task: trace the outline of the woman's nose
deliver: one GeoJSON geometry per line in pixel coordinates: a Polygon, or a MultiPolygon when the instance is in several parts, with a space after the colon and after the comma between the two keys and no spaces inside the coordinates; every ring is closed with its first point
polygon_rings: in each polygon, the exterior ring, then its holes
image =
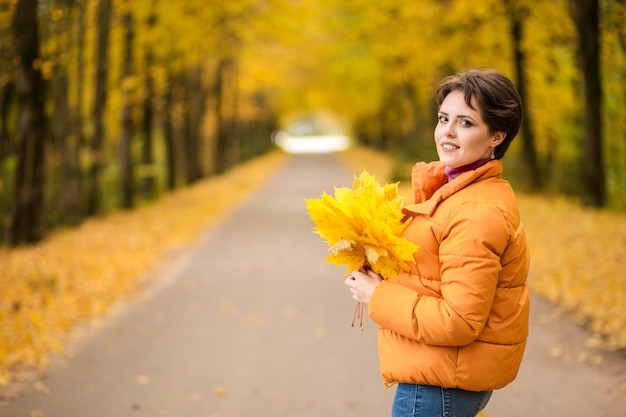
{"type": "Polygon", "coordinates": [[[454,137],[456,134],[456,132],[453,124],[451,123],[447,123],[441,126],[442,130],[442,133],[446,136],[450,137],[454,137]]]}

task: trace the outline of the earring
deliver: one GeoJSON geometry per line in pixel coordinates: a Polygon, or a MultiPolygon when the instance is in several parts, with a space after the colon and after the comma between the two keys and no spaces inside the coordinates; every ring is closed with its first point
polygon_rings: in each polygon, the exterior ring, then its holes
{"type": "Polygon", "coordinates": [[[490,157],[491,160],[495,159],[495,147],[493,147],[492,150],[490,157]]]}

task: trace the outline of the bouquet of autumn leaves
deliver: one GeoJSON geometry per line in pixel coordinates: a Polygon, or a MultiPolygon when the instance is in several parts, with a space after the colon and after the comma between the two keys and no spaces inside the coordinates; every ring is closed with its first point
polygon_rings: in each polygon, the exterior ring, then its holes
{"type": "MultiPolygon", "coordinates": [[[[398,193],[398,183],[379,185],[371,174],[364,170],[359,177],[355,179],[352,188],[335,188],[335,198],[325,192],[319,199],[306,199],[307,211],[315,224],[314,231],[327,241],[330,253],[326,261],[339,265],[346,265],[346,273],[362,268],[371,269],[384,279],[397,278],[398,271],[409,271],[407,261],[412,261],[418,246],[401,236],[405,226],[402,220],[402,200],[398,193]]],[[[363,327],[363,303],[357,303],[354,317],[360,317],[362,331],[363,327]]]]}

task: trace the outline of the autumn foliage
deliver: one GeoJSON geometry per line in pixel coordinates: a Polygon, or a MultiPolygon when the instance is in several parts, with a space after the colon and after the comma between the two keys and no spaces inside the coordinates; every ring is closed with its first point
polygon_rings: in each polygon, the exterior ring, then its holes
{"type": "Polygon", "coordinates": [[[233,0],[229,1],[99,0],[66,1],[0,0],[0,241],[33,241],[58,226],[76,224],[89,215],[140,204],[168,189],[192,183],[269,149],[271,133],[289,118],[323,108],[343,116],[359,143],[416,155],[424,149],[436,114],[432,101],[435,87],[445,75],[472,67],[494,68],[510,76],[522,91],[526,111],[520,139],[524,145],[511,150],[527,186],[587,197],[581,176],[589,176],[589,162],[602,189],[606,186],[607,206],[626,208],[626,162],[625,130],[626,6],[620,1],[464,0],[407,2],[399,0],[233,0]],[[569,5],[592,4],[599,20],[598,55],[602,95],[590,107],[602,110],[600,138],[587,138],[582,87],[585,76],[578,66],[579,30],[569,5]],[[18,143],[25,111],[19,98],[27,94],[39,111],[45,110],[46,135],[34,134],[37,155],[44,151],[44,160],[25,161],[18,143]],[[34,90],[17,82],[28,74],[44,79],[45,97],[34,97],[34,90]],[[36,23],[39,37],[37,52],[17,41],[21,36],[34,33],[36,23]],[[27,11],[28,20],[15,20],[17,10],[27,11]],[[592,139],[594,153],[580,145],[592,139]],[[18,43],[29,50],[23,57],[16,47],[18,43]],[[38,191],[34,200],[25,190],[38,191]],[[35,224],[37,230],[20,230],[35,224]]]}
{"type": "Polygon", "coordinates": [[[352,188],[340,187],[335,189],[334,197],[324,192],[319,199],[306,199],[308,213],[315,224],[314,230],[328,243],[330,254],[326,260],[335,264],[346,266],[346,273],[367,267],[383,277],[383,279],[396,278],[399,271],[409,271],[408,262],[413,261],[418,246],[400,236],[406,225],[402,221],[402,200],[398,194],[398,183],[379,185],[374,177],[364,170],[359,177],[355,177],[352,188]]]}

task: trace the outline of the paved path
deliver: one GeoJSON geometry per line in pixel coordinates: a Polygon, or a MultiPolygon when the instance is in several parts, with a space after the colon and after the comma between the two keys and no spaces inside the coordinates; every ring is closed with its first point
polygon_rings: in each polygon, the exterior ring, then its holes
{"type": "MultiPolygon", "coordinates": [[[[381,417],[390,415],[394,388],[386,392],[378,373],[374,324],[367,322],[364,333],[350,326],[354,305],[343,285],[342,269],[322,262],[326,251],[322,240],[309,231],[312,225],[305,211],[304,197],[318,197],[323,189],[332,192],[334,186],[351,185],[352,175],[333,155],[294,156],[268,183],[235,209],[219,225],[206,232],[197,246],[165,270],[160,284],[141,299],[127,305],[103,326],[79,343],[73,356],[57,365],[41,384],[32,384],[13,402],[0,408],[0,417],[238,417],[242,416],[295,417],[381,417]]],[[[583,331],[564,323],[549,304],[536,300],[533,311],[533,333],[523,371],[516,383],[495,394],[487,410],[489,417],[619,417],[626,416],[626,390],[620,388],[626,369],[624,356],[606,355],[601,366],[578,362],[583,331]]]]}
{"type": "Polygon", "coordinates": [[[350,327],[354,304],[343,284],[343,270],[323,262],[327,252],[323,241],[311,232],[312,225],[306,212],[304,197],[318,197],[324,188],[331,192],[334,186],[352,185],[352,173],[332,155],[294,157],[264,186],[234,210],[217,226],[208,231],[192,252],[169,271],[172,276],[146,300],[129,306],[109,324],[81,344],[64,369],[53,373],[43,382],[45,389],[25,391],[15,402],[0,409],[0,417],[31,417],[31,411],[41,410],[44,417],[231,417],[254,416],[280,417],[381,416],[389,414],[392,396],[387,399],[376,364],[375,327],[370,323],[363,332],[350,327]]]}

